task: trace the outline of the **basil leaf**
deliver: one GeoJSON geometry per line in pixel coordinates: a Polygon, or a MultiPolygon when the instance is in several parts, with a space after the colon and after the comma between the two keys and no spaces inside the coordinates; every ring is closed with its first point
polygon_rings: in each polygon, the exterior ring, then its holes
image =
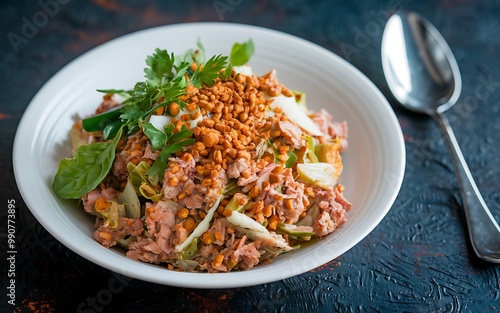
{"type": "Polygon", "coordinates": [[[54,192],[60,197],[66,199],[78,199],[97,187],[100,182],[105,178],[112,166],[115,156],[115,150],[122,133],[122,129],[120,129],[112,142],[101,142],[80,146],[76,152],[74,157],[70,159],[64,159],[60,162],[59,167],[54,179],[53,186],[54,192]]]}
{"type": "Polygon", "coordinates": [[[121,120],[117,120],[107,125],[103,130],[103,138],[106,140],[110,140],[114,138],[118,132],[122,127],[123,124],[121,120]]]}
{"type": "Polygon", "coordinates": [[[246,64],[254,53],[255,47],[254,49],[254,44],[252,39],[249,39],[249,41],[241,44],[239,43],[235,43],[232,48],[230,56],[230,63],[234,66],[241,66],[246,64]]]}
{"type": "MultiPolygon", "coordinates": [[[[82,126],[85,131],[90,132],[100,131],[104,129],[108,125],[113,122],[116,121],[121,114],[121,110],[123,109],[124,105],[120,105],[109,110],[99,114],[82,119],[82,126]]],[[[110,137],[114,139],[114,136],[110,137]]]]}
{"type": "Polygon", "coordinates": [[[163,132],[159,130],[150,123],[147,123],[143,125],[143,130],[144,134],[148,137],[151,143],[153,151],[154,150],[158,150],[160,149],[166,144],[167,140],[166,136],[163,132]]]}

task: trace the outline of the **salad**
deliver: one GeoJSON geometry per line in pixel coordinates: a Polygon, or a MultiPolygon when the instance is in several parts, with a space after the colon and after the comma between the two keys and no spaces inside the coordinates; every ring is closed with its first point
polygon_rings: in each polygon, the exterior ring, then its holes
{"type": "Polygon", "coordinates": [[[74,153],[72,158],[62,159],[53,182],[53,190],[60,198],[80,200],[84,210],[95,217],[94,239],[107,248],[118,246],[125,248],[127,257],[145,262],[165,265],[168,269],[202,272],[225,272],[250,269],[257,264],[271,262],[272,258],[300,247],[305,243],[333,232],[346,221],[346,213],[352,205],[343,196],[343,186],[337,182],[343,169],[341,154],[347,147],[347,126],[345,122],[335,122],[326,110],[314,112],[307,109],[305,93],[289,89],[279,82],[275,69],[261,76],[254,74],[248,62],[255,51],[252,39],[234,44],[228,56],[218,55],[207,58],[202,43],[198,40],[197,47],[177,56],[159,48],[146,58],[145,79],[129,90],[103,89],[103,100],[93,115],[76,121],[70,133],[74,153]]]}

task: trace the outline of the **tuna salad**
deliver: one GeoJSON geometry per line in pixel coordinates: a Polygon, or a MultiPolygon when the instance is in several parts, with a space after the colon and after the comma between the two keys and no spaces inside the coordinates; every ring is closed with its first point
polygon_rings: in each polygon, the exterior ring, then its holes
{"type": "Polygon", "coordinates": [[[347,147],[347,126],[345,122],[335,122],[327,110],[313,112],[306,107],[306,94],[288,88],[279,82],[277,72],[273,69],[262,75],[255,74],[249,64],[255,49],[252,39],[243,43],[235,43],[227,56],[217,55],[207,58],[202,44],[198,40],[197,47],[177,56],[159,48],[146,58],[145,79],[128,90],[106,89],[101,103],[92,115],[76,121],[70,133],[74,156],[61,160],[53,182],[53,191],[63,199],[78,199],[86,212],[95,216],[94,239],[106,248],[117,246],[126,250],[126,256],[135,260],[164,265],[167,269],[200,272],[224,272],[244,270],[269,262],[276,256],[299,248],[308,242],[332,233],[346,221],[346,213],[352,205],[343,196],[344,187],[338,182],[343,168],[341,154],[347,147]]]}

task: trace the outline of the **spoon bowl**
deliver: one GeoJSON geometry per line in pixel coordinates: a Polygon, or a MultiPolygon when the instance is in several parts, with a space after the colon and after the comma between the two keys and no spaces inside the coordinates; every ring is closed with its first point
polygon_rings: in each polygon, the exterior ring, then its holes
{"type": "Polygon", "coordinates": [[[415,12],[398,12],[389,18],[383,33],[381,52],[383,69],[390,91],[398,102],[405,108],[412,111],[426,114],[432,117],[440,129],[449,152],[457,177],[472,245],[476,254],[483,260],[500,264],[500,228],[485,203],[468,168],[457,141],[447,119],[443,113],[455,104],[461,94],[462,84],[459,68],[451,50],[437,29],[427,20],[415,12]]]}
{"type": "Polygon", "coordinates": [[[429,22],[414,12],[407,13],[396,13],[388,20],[382,41],[382,59],[384,71],[390,88],[396,99],[408,109],[421,113],[430,114],[435,111],[443,112],[452,106],[459,98],[462,86],[461,75],[456,61],[451,50],[436,28],[429,22]]]}

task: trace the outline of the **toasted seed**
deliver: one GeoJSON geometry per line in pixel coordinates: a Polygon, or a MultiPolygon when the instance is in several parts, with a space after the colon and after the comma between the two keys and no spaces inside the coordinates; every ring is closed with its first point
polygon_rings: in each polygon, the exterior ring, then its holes
{"type": "Polygon", "coordinates": [[[176,102],[172,102],[169,106],[168,104],[168,111],[172,116],[176,116],[180,112],[180,108],[179,106],[176,102]]]}
{"type": "Polygon", "coordinates": [[[177,216],[182,219],[186,218],[188,216],[189,212],[190,211],[186,208],[182,208],[177,211],[177,216]]]}
{"type": "Polygon", "coordinates": [[[204,136],[203,140],[203,144],[207,147],[212,147],[219,142],[219,136],[217,132],[215,131],[210,131],[204,136]]]}

